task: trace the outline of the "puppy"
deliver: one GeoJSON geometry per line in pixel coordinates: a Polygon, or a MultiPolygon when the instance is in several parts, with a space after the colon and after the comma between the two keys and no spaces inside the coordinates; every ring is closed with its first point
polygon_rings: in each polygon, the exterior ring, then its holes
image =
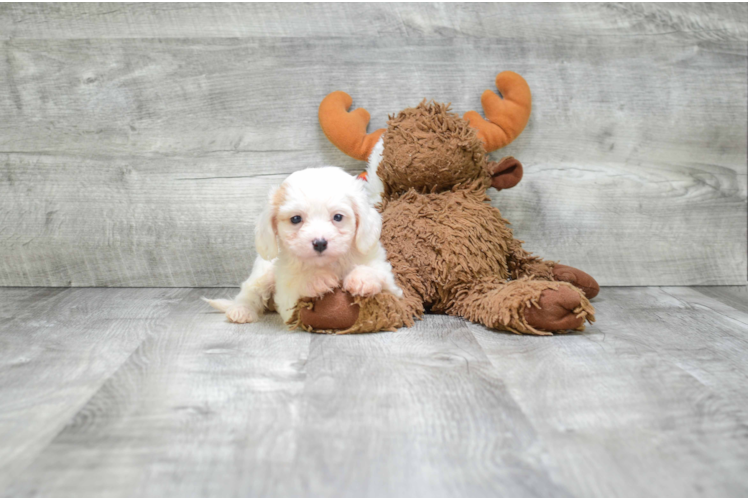
{"type": "Polygon", "coordinates": [[[274,307],[284,321],[288,321],[298,300],[304,297],[319,297],[339,286],[353,295],[370,296],[385,291],[402,298],[402,292],[396,284],[384,249],[380,243],[381,217],[368,200],[365,183],[336,167],[309,168],[294,173],[270,193],[268,206],[260,216],[255,228],[255,243],[258,254],[252,272],[233,301],[222,299],[206,301],[215,308],[224,312],[231,323],[247,323],[256,321],[263,312],[274,307]]]}

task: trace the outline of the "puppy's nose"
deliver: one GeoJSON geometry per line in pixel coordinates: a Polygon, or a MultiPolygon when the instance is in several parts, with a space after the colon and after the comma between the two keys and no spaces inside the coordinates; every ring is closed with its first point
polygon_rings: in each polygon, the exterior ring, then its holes
{"type": "Polygon", "coordinates": [[[327,248],[327,241],[324,239],[316,239],[312,241],[313,247],[316,252],[321,253],[327,248]]]}

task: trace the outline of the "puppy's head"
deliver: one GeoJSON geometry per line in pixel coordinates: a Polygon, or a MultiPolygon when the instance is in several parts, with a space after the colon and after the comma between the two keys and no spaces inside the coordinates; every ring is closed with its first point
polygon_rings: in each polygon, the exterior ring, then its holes
{"type": "Polygon", "coordinates": [[[255,241],[258,252],[264,258],[269,260],[278,256],[279,248],[300,260],[318,265],[326,265],[352,252],[367,254],[376,248],[381,233],[381,219],[379,214],[368,202],[364,183],[336,167],[324,167],[304,170],[291,174],[278,188],[271,192],[268,205],[256,225],[255,241]]]}

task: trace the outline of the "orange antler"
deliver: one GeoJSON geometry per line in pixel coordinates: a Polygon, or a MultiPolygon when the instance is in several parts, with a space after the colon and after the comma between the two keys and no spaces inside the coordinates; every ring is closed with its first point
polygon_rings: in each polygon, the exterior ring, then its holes
{"type": "Polygon", "coordinates": [[[499,74],[496,78],[496,86],[503,96],[503,99],[488,89],[482,94],[481,101],[487,120],[483,119],[476,111],[468,111],[463,117],[472,127],[477,129],[479,138],[483,141],[487,152],[493,151],[509,144],[521,133],[528,122],[531,110],[531,94],[528,84],[520,75],[510,71],[506,71],[499,74]]]}
{"type": "Polygon", "coordinates": [[[368,135],[366,131],[370,118],[369,113],[361,107],[349,113],[347,110],[351,107],[352,99],[346,92],[336,91],[325,97],[319,106],[319,120],[323,131],[328,139],[338,148],[347,155],[366,162],[371,151],[386,129],[380,129],[368,135]]]}

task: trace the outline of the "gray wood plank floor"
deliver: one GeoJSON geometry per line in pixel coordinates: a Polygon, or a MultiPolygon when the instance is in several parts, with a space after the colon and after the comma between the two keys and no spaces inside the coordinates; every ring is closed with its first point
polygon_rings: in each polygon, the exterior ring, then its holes
{"type": "Polygon", "coordinates": [[[276,314],[254,325],[231,325],[198,300],[201,295],[231,294],[231,289],[0,289],[0,494],[11,496],[341,496],[488,496],[748,496],[748,362],[748,289],[744,287],[665,288],[605,288],[595,302],[600,320],[584,332],[545,338],[500,333],[454,318],[431,315],[411,329],[373,335],[331,336],[285,332],[276,314]]]}

